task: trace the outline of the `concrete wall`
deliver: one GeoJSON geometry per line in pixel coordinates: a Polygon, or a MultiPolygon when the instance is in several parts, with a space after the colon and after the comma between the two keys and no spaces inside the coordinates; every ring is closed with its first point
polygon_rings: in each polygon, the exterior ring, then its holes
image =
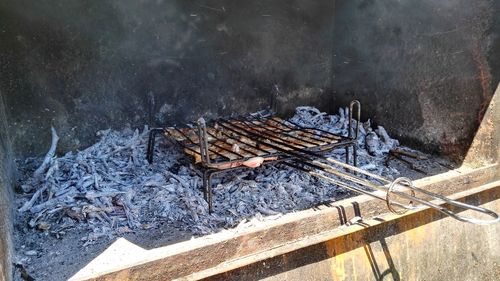
{"type": "Polygon", "coordinates": [[[8,139],[5,109],[4,106],[2,96],[0,91],[0,281],[6,280],[10,280],[11,274],[11,264],[10,260],[11,252],[11,232],[12,228],[11,215],[11,207],[10,205],[12,193],[11,186],[11,182],[13,169],[12,162],[12,155],[10,145],[10,140],[8,139]]]}
{"type": "MultiPolygon", "coordinates": [[[[336,2],[334,69],[334,89],[341,93],[347,90],[354,91],[364,106],[364,116],[371,117],[378,123],[384,124],[396,136],[411,143],[426,144],[428,149],[461,156],[468,148],[500,78],[500,1],[483,0],[477,1],[458,0],[434,1],[430,0],[416,1],[407,0],[401,1],[342,0],[336,2]]],[[[335,100],[340,103],[347,102],[353,95],[335,95],[335,100]]]]}
{"type": "Polygon", "coordinates": [[[310,102],[324,108],[328,105],[328,94],[322,90],[330,85],[331,68],[333,1],[315,0],[238,1],[230,0],[150,0],[140,1],[132,0],[90,1],[68,0],[45,1],[35,0],[6,0],[0,2],[0,70],[0,87],[6,95],[6,100],[13,120],[11,130],[16,150],[20,154],[39,154],[45,151],[50,141],[50,126],[54,124],[61,136],[61,151],[87,145],[92,141],[96,130],[110,127],[121,128],[129,124],[140,127],[146,124],[165,124],[197,119],[201,114],[208,116],[253,111],[268,105],[275,84],[296,105],[310,102]]]}
{"type": "MultiPolygon", "coordinates": [[[[429,209],[401,217],[388,215],[376,220],[368,220],[338,231],[338,235],[327,241],[309,246],[286,254],[277,256],[203,280],[207,281],[232,280],[283,280],[296,281],[333,280],[337,281],[364,280],[393,280],[460,281],[464,280],[475,281],[496,281],[500,275],[500,241],[498,237],[500,223],[481,226],[459,222],[429,209]]],[[[500,212],[500,185],[474,195],[468,199],[468,203],[477,204],[496,212],[500,212]]],[[[462,215],[474,215],[463,211],[462,215]]]]}
{"type": "MultiPolygon", "coordinates": [[[[474,166],[478,167],[487,163],[500,163],[500,83],[499,83],[495,92],[485,113],[480,126],[475,135],[472,143],[468,151],[464,160],[464,163],[470,166],[474,166]]],[[[500,180],[500,166],[498,169],[498,177],[500,180]]]]}
{"type": "Polygon", "coordinates": [[[297,104],[309,104],[332,110],[356,97],[362,101],[364,116],[386,126],[390,132],[408,143],[462,158],[470,144],[500,76],[500,0],[447,0],[443,1],[305,0],[246,1],[224,0],[122,0],[100,1],[57,0],[53,1],[27,0],[5,0],[0,3],[0,88],[4,93],[12,121],[10,130],[17,154],[28,155],[45,153],[50,141],[49,127],[54,124],[62,138],[59,149],[63,151],[87,145],[93,141],[95,130],[111,127],[120,129],[128,124],[137,127],[147,124],[171,124],[206,116],[252,111],[266,106],[276,84],[281,92],[282,111],[287,112],[297,104]]]}

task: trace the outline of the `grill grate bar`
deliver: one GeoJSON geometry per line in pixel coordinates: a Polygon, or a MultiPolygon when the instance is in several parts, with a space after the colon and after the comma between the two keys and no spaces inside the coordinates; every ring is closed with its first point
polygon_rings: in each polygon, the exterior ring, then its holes
{"type": "MultiPolygon", "coordinates": [[[[259,126],[253,126],[246,121],[241,121],[241,123],[240,124],[244,126],[247,130],[252,132],[253,133],[253,137],[256,137],[265,139],[269,139],[273,141],[283,142],[287,142],[292,146],[297,149],[305,149],[309,147],[303,144],[299,143],[293,141],[288,139],[288,140],[276,134],[266,132],[266,130],[262,128],[259,128],[259,126]]],[[[236,122],[232,122],[233,125],[236,122]]],[[[238,127],[240,126],[236,125],[234,125],[238,127]]]]}
{"type": "Polygon", "coordinates": [[[267,141],[263,141],[266,137],[240,126],[233,123],[225,119],[219,119],[218,122],[221,126],[238,134],[238,133],[246,135],[248,137],[255,137],[259,139],[264,144],[279,151],[283,151],[284,152],[289,153],[293,156],[303,157],[302,155],[297,153],[299,152],[308,155],[317,157],[322,155],[299,147],[295,147],[288,144],[282,140],[274,140],[275,144],[267,141]]]}
{"type": "MultiPolygon", "coordinates": [[[[192,143],[194,147],[199,147],[197,148],[201,149],[199,145],[194,141],[186,134],[181,130],[176,128],[173,129],[178,132],[185,137],[185,139],[192,143]]],[[[227,156],[222,154],[215,150],[211,148],[208,150],[219,156],[229,160],[233,160],[231,158],[227,156]]],[[[197,151],[191,147],[183,145],[183,147],[190,149],[191,151],[195,151],[195,153],[201,156],[201,153],[197,151]]],[[[217,146],[216,144],[215,146],[217,146]]]]}
{"type": "MultiPolygon", "coordinates": [[[[326,137],[334,140],[338,140],[346,137],[340,136],[325,130],[318,128],[303,127],[300,125],[292,121],[288,120],[283,120],[282,124],[285,126],[290,126],[285,124],[287,123],[291,124],[294,126],[293,128],[298,128],[296,129],[308,132],[307,130],[310,130],[323,133],[326,135],[324,135],[316,133],[313,133],[317,135],[326,137]]],[[[275,120],[278,118],[273,118],[271,119],[275,120]]],[[[291,126],[289,127],[292,128],[291,126]]]]}
{"type": "Polygon", "coordinates": [[[240,139],[240,140],[237,139],[231,136],[226,132],[223,130],[221,130],[217,132],[219,132],[227,136],[228,138],[233,140],[237,142],[237,144],[241,144],[248,147],[252,147],[252,148],[261,152],[265,154],[259,154],[257,153],[254,155],[259,156],[268,156],[271,154],[270,152],[258,147],[258,146],[251,144],[240,139]]]}
{"type": "MultiPolygon", "coordinates": [[[[326,136],[320,134],[316,134],[309,132],[305,130],[298,130],[304,134],[310,135],[309,136],[309,138],[322,143],[329,141],[335,140],[339,140],[339,138],[336,139],[330,138],[326,136]]],[[[280,129],[277,126],[272,124],[271,122],[278,124],[281,126],[285,126],[286,125],[273,119],[267,119],[269,120],[264,120],[265,124],[280,129]]],[[[282,130],[287,133],[292,132],[292,127],[287,127],[288,130],[282,130]]]]}
{"type": "MultiPolygon", "coordinates": [[[[235,144],[239,146],[239,149],[250,154],[254,156],[258,156],[260,155],[256,153],[241,147],[241,146],[238,145],[243,143],[239,142],[235,139],[232,140],[236,141],[233,145],[235,144]]],[[[210,131],[212,130],[207,130],[207,134],[214,138],[218,138],[210,131]]],[[[232,150],[230,150],[237,154],[241,157],[244,158],[248,156],[246,156],[241,154],[232,150]]],[[[231,145],[231,143],[227,142],[227,140],[222,139],[226,145],[231,145]]]]}
{"type": "MultiPolygon", "coordinates": [[[[324,142],[319,143],[316,141],[317,142],[312,142],[310,138],[302,138],[289,134],[293,131],[277,131],[284,133],[284,135],[290,138],[292,138],[302,142],[305,142],[313,146],[323,145],[326,143],[324,142]]],[[[252,120],[248,120],[247,118],[247,122],[251,122],[252,125],[248,127],[257,129],[258,128],[269,132],[273,134],[273,135],[277,135],[277,132],[268,128],[267,129],[261,121],[252,120]],[[256,122],[260,122],[257,125],[256,122]]],[[[276,127],[266,124],[269,126],[276,128],[276,127]]]]}

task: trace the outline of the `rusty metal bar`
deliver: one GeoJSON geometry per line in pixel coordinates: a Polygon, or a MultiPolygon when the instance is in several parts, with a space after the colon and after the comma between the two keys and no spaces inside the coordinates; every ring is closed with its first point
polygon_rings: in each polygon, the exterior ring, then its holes
{"type": "Polygon", "coordinates": [[[293,132],[298,130],[299,131],[305,134],[311,135],[310,138],[318,141],[325,142],[325,138],[331,140],[339,141],[339,138],[331,138],[327,136],[315,133],[310,132],[304,129],[298,128],[294,128],[290,126],[275,120],[276,119],[273,118],[264,120],[265,121],[267,125],[279,128],[274,125],[268,123],[273,122],[282,125],[282,126],[286,126],[288,130],[281,129],[285,132],[293,132]]]}
{"type": "MultiPolygon", "coordinates": [[[[278,131],[281,132],[286,133],[286,136],[291,138],[296,139],[300,141],[308,143],[312,145],[323,145],[316,142],[309,141],[312,139],[310,138],[306,139],[298,137],[298,136],[288,134],[294,131],[292,130],[288,131],[278,131]]],[[[261,121],[251,120],[246,119],[249,120],[246,122],[251,122],[251,123],[256,126],[250,126],[248,127],[255,128],[260,128],[266,131],[276,134],[276,131],[274,131],[265,127],[261,121]],[[260,125],[255,123],[255,122],[259,122],[261,124],[260,125]]],[[[277,128],[277,127],[267,124],[269,126],[273,126],[271,127],[277,128]]],[[[314,139],[312,140],[319,141],[321,140],[314,139]]],[[[322,142],[323,143],[325,143],[324,139],[322,142]]]]}
{"type": "MultiPolygon", "coordinates": [[[[319,128],[303,127],[300,125],[292,121],[288,120],[282,120],[285,121],[281,124],[289,123],[305,131],[310,130],[321,132],[332,137],[328,137],[337,140],[339,140],[345,137],[323,130],[319,128]]],[[[272,120],[276,120],[276,118],[271,118],[272,120]]],[[[318,135],[323,136],[325,135],[318,134],[318,135]]],[[[325,137],[327,137],[326,135],[325,137]]]]}
{"type": "MultiPolygon", "coordinates": [[[[259,156],[260,155],[256,153],[247,149],[243,148],[240,147],[240,149],[246,152],[255,156],[259,156]]],[[[214,134],[209,131],[211,130],[207,130],[207,134],[213,137],[213,138],[217,138],[214,134]]],[[[236,142],[238,142],[234,144],[238,145],[238,143],[241,144],[245,145],[245,143],[243,143],[233,138],[229,138],[232,139],[236,142]]],[[[231,144],[224,140],[224,143],[228,145],[232,145],[231,144]]],[[[245,156],[238,153],[239,156],[244,157],[246,157],[245,156]]]]}
{"type": "MultiPolygon", "coordinates": [[[[200,148],[200,152],[198,152],[191,147],[187,146],[181,144],[183,147],[195,152],[197,154],[201,156],[203,161],[204,157],[201,151],[206,150],[210,151],[219,156],[225,158],[229,160],[231,160],[229,157],[218,152],[213,149],[211,149],[208,145],[202,149],[202,145],[204,144],[201,145],[195,142],[187,135],[181,130],[177,128],[173,128],[174,130],[178,132],[185,137],[185,139],[192,143],[194,146],[198,146],[200,148]]],[[[206,157],[210,156],[208,155],[210,154],[206,153],[206,157]]],[[[210,162],[209,160],[208,163],[210,162]]]]}

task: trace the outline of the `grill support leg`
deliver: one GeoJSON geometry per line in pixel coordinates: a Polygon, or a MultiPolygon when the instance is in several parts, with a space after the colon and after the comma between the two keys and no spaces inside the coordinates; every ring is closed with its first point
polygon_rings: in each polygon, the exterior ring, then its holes
{"type": "Polygon", "coordinates": [[[352,156],[353,156],[352,163],[353,161],[353,166],[357,167],[357,149],[356,144],[354,144],[345,147],[345,154],[346,152],[345,160],[346,164],[350,164],[350,147],[352,146],[353,151],[352,156]]]}
{"type": "Polygon", "coordinates": [[[209,169],[203,172],[203,179],[204,199],[208,202],[208,207],[209,213],[212,213],[213,209],[212,200],[212,181],[213,171],[209,169]]]}
{"type": "Polygon", "coordinates": [[[149,164],[152,164],[153,162],[153,157],[155,144],[156,136],[159,133],[163,131],[163,129],[161,128],[154,128],[150,130],[149,135],[147,150],[146,155],[147,160],[149,164]]]}
{"type": "Polygon", "coordinates": [[[350,155],[349,146],[346,146],[345,149],[345,155],[346,153],[345,160],[346,164],[349,164],[349,157],[350,155]]]}
{"type": "Polygon", "coordinates": [[[353,166],[357,167],[357,147],[356,145],[358,144],[354,144],[353,147],[353,166]]]}

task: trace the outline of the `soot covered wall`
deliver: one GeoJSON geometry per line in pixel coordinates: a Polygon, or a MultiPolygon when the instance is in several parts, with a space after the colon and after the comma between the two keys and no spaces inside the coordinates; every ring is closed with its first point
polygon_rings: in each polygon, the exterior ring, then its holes
{"type": "Polygon", "coordinates": [[[0,88],[5,94],[11,118],[11,130],[17,154],[29,155],[44,153],[50,143],[50,125],[55,126],[61,136],[60,151],[86,146],[93,141],[96,130],[110,128],[122,128],[128,124],[139,128],[146,124],[167,124],[196,119],[201,115],[209,116],[258,110],[268,105],[272,91],[283,93],[287,108],[306,103],[328,106],[324,101],[332,96],[322,90],[329,88],[331,74],[333,1],[313,0],[236,1],[232,0],[191,1],[187,0],[89,0],[5,0],[0,2],[0,88]]]}
{"type": "Polygon", "coordinates": [[[11,232],[12,228],[11,213],[11,208],[14,208],[10,204],[11,200],[12,186],[11,188],[13,167],[10,138],[8,138],[5,108],[3,102],[2,93],[0,90],[0,281],[6,280],[10,280],[11,270],[11,232]]]}
{"type": "Polygon", "coordinates": [[[10,129],[17,154],[28,155],[44,153],[50,142],[49,127],[54,124],[61,137],[60,152],[91,144],[96,130],[148,124],[171,124],[206,116],[256,110],[268,105],[271,92],[279,90],[284,112],[300,104],[309,104],[332,110],[358,97],[363,104],[363,116],[383,125],[396,137],[419,146],[457,156],[465,154],[500,77],[500,1],[489,0],[399,1],[380,0],[254,0],[141,0],[80,1],[76,0],[5,0],[0,2],[0,90],[4,92],[11,121],[10,129]]]}
{"type": "Polygon", "coordinates": [[[342,93],[352,90],[363,104],[366,116],[384,125],[400,139],[420,145],[424,144],[428,150],[436,150],[460,158],[464,156],[487,108],[500,79],[500,1],[488,0],[469,1],[465,0],[452,0],[436,1],[430,0],[412,1],[336,0],[334,59],[334,89],[341,94],[334,96],[336,103],[345,103],[353,97],[342,93]]]}

